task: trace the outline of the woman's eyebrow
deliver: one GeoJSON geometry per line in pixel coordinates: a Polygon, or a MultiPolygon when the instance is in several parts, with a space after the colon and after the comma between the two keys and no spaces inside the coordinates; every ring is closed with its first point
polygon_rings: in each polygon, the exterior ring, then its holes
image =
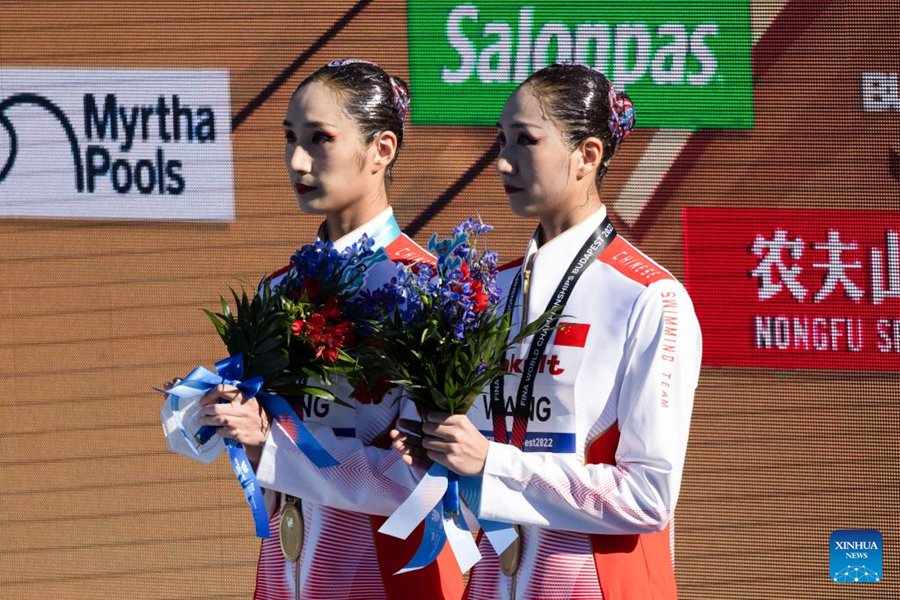
{"type": "MultiPolygon", "coordinates": [[[[304,124],[304,128],[327,128],[336,129],[335,125],[328,123],[316,121],[311,121],[304,124]]],[[[283,126],[287,128],[292,128],[294,127],[293,123],[287,120],[283,120],[283,126]]]]}
{"type": "MultiPolygon", "coordinates": [[[[512,129],[524,129],[530,127],[536,128],[540,128],[542,126],[535,124],[520,122],[516,122],[508,126],[512,129]]],[[[494,125],[498,128],[502,128],[501,124],[498,122],[494,125]]]]}

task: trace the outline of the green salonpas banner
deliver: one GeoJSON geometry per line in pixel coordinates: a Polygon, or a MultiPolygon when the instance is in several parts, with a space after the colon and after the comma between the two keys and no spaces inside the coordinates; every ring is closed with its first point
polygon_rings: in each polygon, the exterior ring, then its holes
{"type": "Polygon", "coordinates": [[[597,67],[634,100],[638,127],[697,129],[702,128],[752,128],[753,118],[750,54],[749,0],[642,1],[638,0],[534,0],[530,1],[484,0],[469,2],[438,0],[407,0],[412,121],[416,125],[494,125],[508,95],[532,72],[556,61],[573,61],[597,67]]]}

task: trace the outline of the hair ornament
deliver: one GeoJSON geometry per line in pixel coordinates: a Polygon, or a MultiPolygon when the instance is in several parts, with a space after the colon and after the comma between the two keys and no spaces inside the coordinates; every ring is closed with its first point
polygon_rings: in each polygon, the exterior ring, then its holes
{"type": "Polygon", "coordinates": [[[613,140],[617,146],[632,132],[635,126],[635,112],[633,104],[631,100],[624,91],[621,92],[616,90],[612,82],[609,82],[609,97],[610,113],[608,125],[613,140]]]}
{"type": "Polygon", "coordinates": [[[393,95],[395,109],[397,111],[399,120],[403,123],[404,120],[409,111],[410,103],[410,98],[408,93],[392,76],[388,76],[393,95]]]}

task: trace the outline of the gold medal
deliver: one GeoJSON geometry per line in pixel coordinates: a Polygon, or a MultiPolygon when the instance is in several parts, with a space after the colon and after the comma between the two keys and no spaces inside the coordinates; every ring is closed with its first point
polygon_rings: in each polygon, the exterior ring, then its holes
{"type": "Polygon", "coordinates": [[[285,503],[281,510],[279,529],[279,540],[281,549],[285,559],[291,562],[297,561],[301,553],[303,542],[304,532],[302,515],[300,511],[299,500],[290,496],[285,496],[285,503]]]}
{"type": "Polygon", "coordinates": [[[516,539],[502,552],[499,558],[501,570],[503,574],[509,577],[513,577],[518,569],[520,560],[521,534],[521,528],[517,525],[513,525],[517,535],[516,539]]]}

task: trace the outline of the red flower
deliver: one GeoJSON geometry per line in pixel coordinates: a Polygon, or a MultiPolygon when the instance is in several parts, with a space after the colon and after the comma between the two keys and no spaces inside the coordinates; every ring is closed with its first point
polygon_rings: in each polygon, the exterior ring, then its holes
{"type": "Polygon", "coordinates": [[[326,364],[333,364],[337,361],[338,357],[338,349],[328,347],[324,347],[321,353],[321,357],[326,364]]]}
{"type": "Polygon", "coordinates": [[[481,313],[485,311],[488,307],[489,301],[488,295],[484,293],[480,293],[474,296],[475,303],[474,312],[477,313],[481,313]]]}
{"type": "Polygon", "coordinates": [[[304,326],[304,321],[297,319],[292,323],[290,328],[292,333],[299,336],[304,326]]]}
{"type": "Polygon", "coordinates": [[[318,312],[327,319],[336,320],[341,317],[341,312],[339,306],[339,299],[335,296],[331,296],[326,301],[323,307],[318,312]]]}
{"type": "Polygon", "coordinates": [[[353,324],[349,321],[345,320],[331,327],[329,331],[333,339],[333,343],[331,345],[339,348],[352,344],[355,338],[353,324]]]}
{"type": "Polygon", "coordinates": [[[317,280],[307,277],[304,281],[301,287],[302,291],[306,294],[308,301],[315,301],[321,292],[322,286],[317,280]]]}
{"type": "Polygon", "coordinates": [[[326,319],[321,313],[314,313],[308,317],[306,324],[307,333],[313,337],[317,337],[322,332],[326,325],[326,319]]]}
{"type": "Polygon", "coordinates": [[[364,379],[357,380],[354,384],[354,389],[351,396],[357,399],[361,404],[376,404],[382,401],[385,395],[395,385],[383,378],[379,378],[370,386],[364,379]]]}
{"type": "Polygon", "coordinates": [[[471,297],[475,302],[474,313],[481,313],[487,309],[489,300],[488,296],[484,291],[482,283],[476,280],[471,282],[471,288],[473,291],[471,297]]]}

